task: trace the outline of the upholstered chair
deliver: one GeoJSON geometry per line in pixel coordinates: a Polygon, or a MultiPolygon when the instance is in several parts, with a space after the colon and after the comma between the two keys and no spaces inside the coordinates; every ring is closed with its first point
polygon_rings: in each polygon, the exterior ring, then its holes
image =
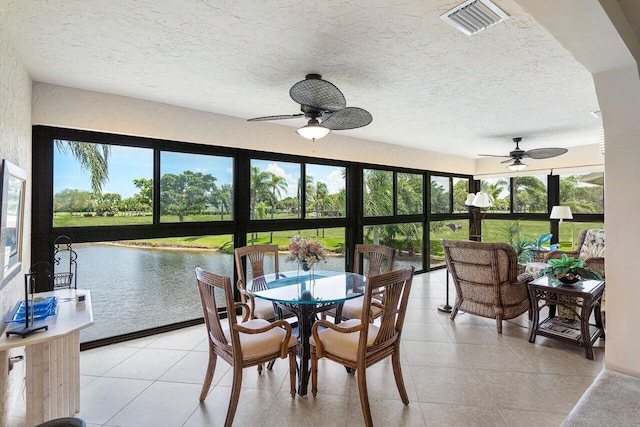
{"type": "Polygon", "coordinates": [[[502,321],[517,317],[529,310],[531,306],[527,287],[527,283],[533,279],[530,274],[523,274],[518,279],[518,262],[517,255],[513,247],[506,243],[485,243],[479,242],[442,240],[447,268],[453,279],[457,293],[455,303],[450,318],[454,320],[459,310],[484,317],[496,319],[498,333],[502,333],[502,321]]]}

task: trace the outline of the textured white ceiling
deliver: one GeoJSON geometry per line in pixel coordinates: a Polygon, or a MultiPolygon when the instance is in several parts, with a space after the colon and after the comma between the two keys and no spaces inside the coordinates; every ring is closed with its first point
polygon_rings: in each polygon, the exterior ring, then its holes
{"type": "MultiPolygon", "coordinates": [[[[599,109],[591,75],[513,0],[494,0],[511,18],[469,38],[440,19],[441,15],[463,0],[391,1],[325,0],[321,2],[302,2],[298,0],[109,0],[4,0],[0,2],[9,23],[19,53],[33,80],[145,99],[245,118],[299,112],[299,106],[287,95],[290,87],[310,72],[318,73],[341,89],[349,106],[359,106],[373,113],[372,125],[359,129],[340,132],[350,136],[471,157],[481,153],[506,155],[513,147],[511,137],[525,136],[521,146],[524,150],[549,146],[567,147],[597,143],[600,121],[588,113],[599,109]]],[[[298,127],[306,124],[302,118],[276,123],[298,127]]],[[[260,122],[246,126],[264,126],[260,122]]]]}

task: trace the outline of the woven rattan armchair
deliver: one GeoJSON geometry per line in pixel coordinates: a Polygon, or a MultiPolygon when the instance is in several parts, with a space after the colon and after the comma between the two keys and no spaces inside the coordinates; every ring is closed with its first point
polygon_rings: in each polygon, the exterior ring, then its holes
{"type": "Polygon", "coordinates": [[[285,320],[279,320],[272,323],[262,319],[248,319],[248,315],[244,316],[241,323],[237,323],[235,310],[247,304],[234,302],[230,278],[212,273],[196,267],[195,271],[209,340],[209,359],[204,381],[199,400],[204,401],[210,388],[218,356],[230,364],[233,370],[233,380],[230,399],[224,426],[231,427],[234,418],[241,389],[243,368],[259,365],[277,358],[289,358],[291,396],[295,397],[296,371],[296,352],[297,340],[291,333],[291,327],[285,320]],[[224,314],[228,314],[228,328],[224,328],[220,318],[224,314]],[[221,292],[224,298],[219,298],[221,292]]]}
{"type": "Polygon", "coordinates": [[[484,317],[496,319],[498,333],[502,333],[502,320],[515,318],[528,311],[531,305],[526,284],[533,279],[528,273],[523,275],[518,280],[518,265],[517,254],[511,245],[504,243],[488,243],[465,241],[442,240],[447,268],[453,279],[457,293],[455,303],[450,318],[454,320],[459,310],[484,317]]]}
{"type": "MultiPolygon", "coordinates": [[[[395,251],[394,249],[383,245],[365,244],[360,244],[355,246],[353,272],[359,275],[362,268],[362,274],[368,278],[383,273],[388,272],[393,270],[395,251]]],[[[362,307],[363,297],[360,297],[348,300],[343,305],[340,319],[335,319],[335,323],[345,320],[362,318],[362,307]]],[[[381,315],[381,311],[376,304],[372,308],[370,321],[372,321],[381,315]]],[[[335,309],[326,312],[326,314],[336,318],[335,309]]],[[[373,300],[379,302],[379,296],[374,295],[373,300]]]]}
{"type": "Polygon", "coordinates": [[[317,383],[318,359],[324,357],[356,371],[361,406],[366,426],[373,426],[368,396],[366,376],[366,368],[391,356],[395,380],[402,401],[405,405],[409,404],[400,365],[400,340],[414,272],[414,266],[403,270],[397,270],[368,278],[362,303],[363,316],[359,319],[352,319],[336,325],[324,320],[317,321],[312,328],[311,349],[312,395],[317,396],[317,383]],[[374,304],[381,310],[380,318],[374,324],[368,321],[374,304]],[[376,303],[373,295],[380,295],[384,304],[376,303]]]}

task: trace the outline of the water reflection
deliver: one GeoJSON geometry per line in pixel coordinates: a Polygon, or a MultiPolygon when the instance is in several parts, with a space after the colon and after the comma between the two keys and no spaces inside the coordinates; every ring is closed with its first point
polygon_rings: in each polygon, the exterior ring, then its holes
{"type": "MultiPolygon", "coordinates": [[[[80,244],[75,246],[78,256],[78,288],[91,290],[95,325],[80,332],[81,343],[202,317],[202,310],[194,272],[196,266],[233,278],[233,255],[207,250],[155,249],[98,244],[80,244]]],[[[332,256],[327,258],[327,262],[317,265],[323,270],[344,271],[344,256],[332,256]]],[[[295,270],[297,264],[285,261],[287,253],[282,253],[279,258],[280,271],[295,270]]],[[[410,265],[417,265],[416,261],[396,259],[395,269],[410,265]]],[[[265,270],[272,271],[272,264],[266,259],[265,270]]],[[[250,272],[247,279],[251,279],[250,272]]]]}
{"type": "MultiPolygon", "coordinates": [[[[78,256],[78,288],[91,290],[95,324],[81,332],[81,343],[201,317],[202,311],[193,267],[198,266],[216,273],[233,277],[233,256],[215,251],[137,248],[100,244],[76,245],[78,256]]],[[[344,271],[344,257],[330,257],[322,269],[344,271]]],[[[281,271],[294,269],[293,264],[286,262],[284,253],[279,260],[281,271]]]]}

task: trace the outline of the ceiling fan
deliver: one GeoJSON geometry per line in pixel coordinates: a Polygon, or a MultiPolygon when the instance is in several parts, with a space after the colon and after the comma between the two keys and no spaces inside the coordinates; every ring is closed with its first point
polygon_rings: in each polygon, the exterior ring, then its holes
{"type": "Polygon", "coordinates": [[[248,119],[248,121],[265,121],[298,118],[303,117],[308,120],[308,124],[296,130],[303,137],[314,141],[325,136],[332,130],[344,130],[353,129],[365,126],[372,122],[372,116],[368,111],[357,107],[346,107],[346,100],[341,91],[334,85],[326,80],[322,80],[320,74],[308,74],[305,79],[294,84],[289,91],[291,98],[301,106],[302,113],[287,115],[279,115],[260,117],[248,119]]]}
{"type": "Polygon", "coordinates": [[[509,159],[501,162],[502,163],[508,163],[513,161],[513,163],[507,166],[510,169],[516,171],[520,171],[526,168],[528,166],[520,160],[525,158],[538,159],[543,159],[555,157],[564,154],[568,151],[566,148],[539,148],[526,151],[519,148],[519,143],[522,141],[522,137],[517,137],[512,139],[516,143],[516,148],[510,152],[508,156],[481,154],[479,156],[500,157],[506,157],[509,159]]]}

